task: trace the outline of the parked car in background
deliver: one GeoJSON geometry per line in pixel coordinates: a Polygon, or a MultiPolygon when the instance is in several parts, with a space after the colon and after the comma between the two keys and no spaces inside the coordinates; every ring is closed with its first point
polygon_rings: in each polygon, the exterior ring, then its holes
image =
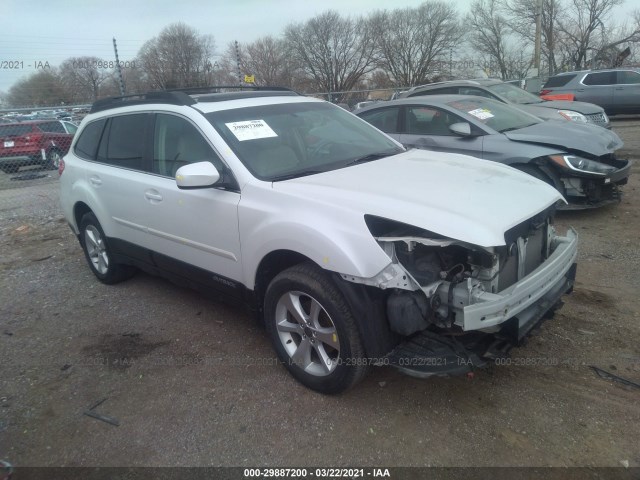
{"type": "Polygon", "coordinates": [[[203,92],[194,95],[174,91],[99,100],[82,123],[72,148],[60,166],[60,200],[64,215],[83,248],[89,269],[107,285],[128,279],[139,268],[235,303],[248,304],[263,320],[281,364],[305,386],[328,394],[344,391],[362,379],[370,365],[391,365],[414,376],[465,374],[502,356],[559,306],[562,295],[571,291],[576,273],[577,236],[571,228],[562,236],[553,228],[554,207],[561,197],[556,190],[511,168],[461,155],[405,149],[396,141],[338,106],[288,91],[203,92]]]}
{"type": "Polygon", "coordinates": [[[52,169],[57,169],[61,158],[68,152],[74,135],[66,131],[64,126],[56,120],[48,121],[26,121],[18,123],[4,124],[0,125],[0,170],[6,173],[16,172],[21,166],[42,165],[52,169]]]}
{"type": "Polygon", "coordinates": [[[510,84],[494,79],[479,79],[477,80],[463,80],[449,81],[414,87],[398,97],[405,98],[429,95],[446,94],[475,95],[493,99],[513,106],[525,112],[532,114],[545,120],[556,119],[571,120],[580,123],[589,123],[610,129],[610,122],[603,108],[594,104],[572,101],[547,101],[522,89],[510,84]]]}
{"type": "Polygon", "coordinates": [[[599,105],[609,114],[640,113],[640,69],[628,68],[615,68],[617,69],[589,70],[560,73],[549,78],[542,88],[541,95],[558,94],[573,94],[575,99],[599,105]]]}
{"type": "Polygon", "coordinates": [[[570,209],[592,208],[620,201],[622,193],[620,187],[627,183],[632,162],[616,158],[615,152],[624,144],[614,132],[593,125],[557,120],[544,121],[509,105],[484,97],[452,95],[436,95],[398,100],[364,108],[354,113],[408,147],[466,154],[509,165],[544,181],[555,187],[570,203],[559,208],[570,209]]]}

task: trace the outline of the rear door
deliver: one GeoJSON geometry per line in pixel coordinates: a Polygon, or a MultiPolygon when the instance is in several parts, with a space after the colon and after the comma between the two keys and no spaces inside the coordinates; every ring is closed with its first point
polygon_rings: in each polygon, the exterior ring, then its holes
{"type": "Polygon", "coordinates": [[[614,109],[613,95],[614,87],[616,80],[616,71],[604,71],[602,72],[596,72],[588,73],[581,81],[575,92],[575,100],[593,103],[600,106],[606,110],[610,111],[614,109]]]}
{"type": "Polygon", "coordinates": [[[622,112],[640,112],[640,73],[629,70],[617,71],[616,84],[613,93],[613,101],[615,111],[622,112]]]}

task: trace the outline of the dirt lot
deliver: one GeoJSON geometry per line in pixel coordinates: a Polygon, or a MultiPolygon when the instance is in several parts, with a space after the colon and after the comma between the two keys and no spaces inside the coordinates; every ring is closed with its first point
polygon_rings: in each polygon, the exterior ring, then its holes
{"type": "MultiPolygon", "coordinates": [[[[562,230],[572,224],[581,236],[577,287],[555,319],[544,324],[527,346],[513,351],[512,364],[478,372],[474,378],[418,380],[401,375],[391,368],[375,368],[362,384],[346,394],[334,397],[321,396],[298,385],[276,361],[264,331],[244,310],[229,307],[141,273],[126,283],[109,287],[95,280],[85,263],[81,250],[61,216],[57,201],[57,174],[22,182],[0,174],[0,458],[17,465],[46,466],[181,466],[188,465],[259,466],[488,466],[640,466],[640,390],[595,375],[590,364],[640,384],[640,248],[640,162],[636,164],[622,204],[610,208],[560,215],[556,222],[562,230]],[[107,398],[95,411],[118,419],[118,427],[82,414],[90,405],[107,398]]],[[[627,155],[640,160],[640,118],[616,120],[613,128],[624,138],[627,155]]]]}

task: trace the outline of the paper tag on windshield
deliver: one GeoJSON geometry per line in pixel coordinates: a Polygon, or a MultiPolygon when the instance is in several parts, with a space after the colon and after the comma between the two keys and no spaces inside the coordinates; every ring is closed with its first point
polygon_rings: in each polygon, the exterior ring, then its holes
{"type": "Polygon", "coordinates": [[[279,136],[268,126],[264,120],[251,120],[247,121],[226,123],[226,125],[239,141],[243,141],[250,140],[273,137],[279,136]]]}
{"type": "Polygon", "coordinates": [[[490,111],[480,108],[467,112],[471,115],[472,115],[481,120],[483,120],[494,117],[494,116],[490,111]]]}

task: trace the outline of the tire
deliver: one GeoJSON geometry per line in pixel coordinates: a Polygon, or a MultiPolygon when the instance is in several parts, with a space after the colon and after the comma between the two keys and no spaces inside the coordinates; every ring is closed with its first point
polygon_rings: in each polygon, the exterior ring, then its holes
{"type": "Polygon", "coordinates": [[[47,161],[46,168],[50,169],[51,170],[58,170],[60,161],[62,159],[62,155],[60,151],[56,149],[52,149],[47,156],[47,161]]]}
{"type": "Polygon", "coordinates": [[[548,184],[558,190],[561,195],[565,195],[564,187],[559,177],[552,172],[548,174],[540,169],[538,166],[526,164],[519,164],[517,165],[512,165],[513,167],[538,179],[548,184]]]}
{"type": "Polygon", "coordinates": [[[321,393],[334,394],[343,392],[357,384],[366,375],[367,367],[363,346],[355,321],[347,303],[337,288],[322,270],[313,264],[304,263],[289,268],[275,277],[267,289],[264,304],[264,318],[267,331],[280,360],[294,377],[305,386],[321,393]]]}
{"type": "Polygon", "coordinates": [[[134,267],[126,265],[119,264],[115,262],[105,235],[97,219],[93,213],[89,212],[82,217],[80,225],[80,240],[85,256],[90,268],[94,274],[102,283],[109,284],[114,284],[125,280],[134,275],[136,271],[134,267]]]}
{"type": "Polygon", "coordinates": [[[17,165],[6,165],[1,168],[4,173],[9,174],[10,174],[18,172],[19,168],[19,166],[17,165]]]}

